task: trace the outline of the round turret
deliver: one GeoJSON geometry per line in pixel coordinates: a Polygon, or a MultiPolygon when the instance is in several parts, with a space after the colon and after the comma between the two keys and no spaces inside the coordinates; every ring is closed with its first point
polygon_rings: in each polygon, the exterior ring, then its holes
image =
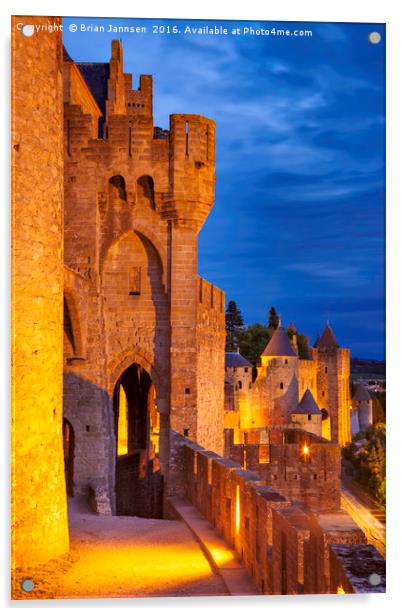
{"type": "Polygon", "coordinates": [[[359,431],[365,431],[373,422],[373,403],[370,394],[364,384],[360,382],[357,386],[352,399],[352,409],[358,416],[359,431]]]}
{"type": "Polygon", "coordinates": [[[310,390],[307,388],[298,406],[292,413],[292,422],[298,425],[302,429],[308,432],[316,434],[318,436],[322,436],[322,414],[310,390]]]}

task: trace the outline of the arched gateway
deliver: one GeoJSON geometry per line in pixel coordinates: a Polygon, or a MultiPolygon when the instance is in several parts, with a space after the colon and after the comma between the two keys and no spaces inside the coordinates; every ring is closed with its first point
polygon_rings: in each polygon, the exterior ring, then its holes
{"type": "Polygon", "coordinates": [[[113,397],[116,443],[116,478],[115,482],[116,502],[116,515],[136,515],[142,517],[161,518],[163,513],[163,477],[160,470],[159,457],[159,415],[155,401],[156,394],[154,385],[148,372],[137,363],[133,363],[121,375],[114,388],[113,397]]]}

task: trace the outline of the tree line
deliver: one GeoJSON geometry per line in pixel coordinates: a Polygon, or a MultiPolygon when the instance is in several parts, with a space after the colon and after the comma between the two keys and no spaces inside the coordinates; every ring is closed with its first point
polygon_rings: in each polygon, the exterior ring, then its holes
{"type": "MultiPolygon", "coordinates": [[[[229,300],[225,314],[226,320],[226,352],[233,352],[237,350],[248,360],[255,365],[259,362],[261,354],[279,325],[280,319],[275,307],[273,306],[269,309],[266,324],[256,323],[246,326],[244,324],[244,319],[241,311],[234,300],[229,300]]],[[[308,358],[309,341],[308,337],[301,333],[297,332],[297,345],[300,358],[308,358]]],[[[286,333],[290,339],[293,334],[292,330],[287,329],[286,333]]]]}

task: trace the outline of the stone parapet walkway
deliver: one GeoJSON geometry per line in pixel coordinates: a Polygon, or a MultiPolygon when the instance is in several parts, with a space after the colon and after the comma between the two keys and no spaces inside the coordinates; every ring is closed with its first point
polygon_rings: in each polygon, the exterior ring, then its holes
{"type": "Polygon", "coordinates": [[[212,568],[221,576],[229,595],[255,595],[260,594],[248,573],[246,569],[239,560],[236,554],[211,526],[208,522],[193,505],[187,501],[177,500],[169,500],[170,504],[176,512],[185,523],[200,543],[208,558],[211,563],[212,568]]]}
{"type": "Polygon", "coordinates": [[[207,557],[185,522],[181,520],[166,520],[131,517],[96,515],[82,509],[74,501],[70,503],[69,523],[71,552],[65,560],[52,562],[50,567],[38,568],[36,572],[29,572],[36,586],[31,593],[20,592],[20,599],[140,597],[187,596],[220,596],[229,594],[227,586],[207,557]]]}

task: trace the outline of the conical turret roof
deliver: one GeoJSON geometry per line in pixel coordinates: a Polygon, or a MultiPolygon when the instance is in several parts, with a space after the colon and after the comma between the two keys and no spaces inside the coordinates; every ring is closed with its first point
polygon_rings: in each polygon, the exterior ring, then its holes
{"type": "Polygon", "coordinates": [[[310,390],[311,389],[306,389],[306,390],[295,412],[301,414],[317,414],[321,415],[321,412],[315,400],[313,395],[310,390]]]}
{"type": "Polygon", "coordinates": [[[237,367],[251,367],[254,365],[245,358],[238,352],[225,352],[225,366],[230,368],[237,367]]]}
{"type": "Polygon", "coordinates": [[[292,357],[297,356],[295,350],[294,350],[284,329],[280,324],[272,336],[263,352],[261,356],[268,356],[275,357],[281,356],[292,357]]]}
{"type": "Polygon", "coordinates": [[[287,329],[294,333],[297,333],[297,329],[294,323],[292,321],[288,326],[288,328],[287,329]]]}
{"type": "Polygon", "coordinates": [[[356,388],[356,390],[353,396],[353,401],[370,401],[371,397],[367,389],[363,383],[359,382],[356,388]]]}
{"type": "Polygon", "coordinates": [[[332,347],[337,347],[339,346],[336,339],[332,329],[328,322],[322,334],[316,342],[315,345],[317,348],[332,347]]]}

